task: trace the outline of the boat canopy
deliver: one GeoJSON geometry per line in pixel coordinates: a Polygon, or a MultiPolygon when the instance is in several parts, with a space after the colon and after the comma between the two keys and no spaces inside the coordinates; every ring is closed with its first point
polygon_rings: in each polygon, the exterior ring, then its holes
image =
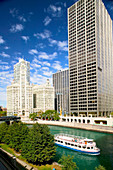
{"type": "Polygon", "coordinates": [[[84,141],[91,142],[93,142],[93,139],[84,139],[84,141]]]}

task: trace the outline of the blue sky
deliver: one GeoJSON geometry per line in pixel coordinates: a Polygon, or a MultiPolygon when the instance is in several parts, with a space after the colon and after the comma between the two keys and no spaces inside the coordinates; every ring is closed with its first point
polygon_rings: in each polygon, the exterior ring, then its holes
{"type": "MultiPolygon", "coordinates": [[[[6,107],[6,87],[12,83],[13,77],[13,66],[18,62],[20,58],[24,58],[25,60],[30,62],[31,70],[31,83],[37,84],[41,84],[45,83],[46,79],[49,78],[52,84],[52,74],[60,70],[68,68],[68,41],[67,18],[67,8],[73,4],[78,0],[44,0],[40,1],[36,0],[0,0],[0,105],[6,107]]],[[[113,21],[113,0],[103,0],[104,3],[113,21]]]]}

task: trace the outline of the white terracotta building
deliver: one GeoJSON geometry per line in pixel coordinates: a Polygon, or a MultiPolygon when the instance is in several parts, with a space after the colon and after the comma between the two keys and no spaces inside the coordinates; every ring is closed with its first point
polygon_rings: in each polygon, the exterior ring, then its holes
{"type": "Polygon", "coordinates": [[[41,111],[45,112],[47,110],[54,110],[54,87],[52,87],[49,81],[49,79],[47,79],[46,83],[42,85],[33,85],[33,112],[37,112],[41,110],[41,111]]]}

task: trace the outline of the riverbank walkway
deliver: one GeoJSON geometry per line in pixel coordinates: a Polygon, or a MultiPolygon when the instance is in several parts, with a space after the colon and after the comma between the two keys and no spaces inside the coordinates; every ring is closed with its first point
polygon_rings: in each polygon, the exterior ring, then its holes
{"type": "Polygon", "coordinates": [[[65,127],[74,128],[87,130],[101,132],[105,133],[109,133],[113,134],[113,127],[109,126],[101,125],[84,124],[82,123],[68,122],[53,121],[42,120],[34,121],[26,120],[21,121],[27,124],[35,124],[37,121],[39,124],[43,124],[57,126],[65,127]]]}

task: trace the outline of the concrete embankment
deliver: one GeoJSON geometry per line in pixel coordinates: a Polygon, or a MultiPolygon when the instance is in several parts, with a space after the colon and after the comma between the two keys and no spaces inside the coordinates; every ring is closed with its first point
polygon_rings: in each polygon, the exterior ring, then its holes
{"type": "Polygon", "coordinates": [[[35,170],[37,170],[37,168],[34,168],[25,162],[17,158],[13,155],[4,150],[5,149],[0,148],[0,157],[2,158],[1,161],[5,166],[7,169],[12,170],[12,169],[17,170],[21,170],[19,169],[24,170],[32,170],[30,169],[35,170]]]}
{"type": "Polygon", "coordinates": [[[101,132],[105,133],[109,133],[113,134],[113,127],[107,126],[98,125],[86,124],[80,123],[66,122],[54,121],[50,121],[40,120],[38,121],[22,121],[25,122],[27,124],[35,124],[37,122],[40,124],[44,124],[48,125],[59,126],[73,128],[88,130],[93,131],[101,132]]]}

